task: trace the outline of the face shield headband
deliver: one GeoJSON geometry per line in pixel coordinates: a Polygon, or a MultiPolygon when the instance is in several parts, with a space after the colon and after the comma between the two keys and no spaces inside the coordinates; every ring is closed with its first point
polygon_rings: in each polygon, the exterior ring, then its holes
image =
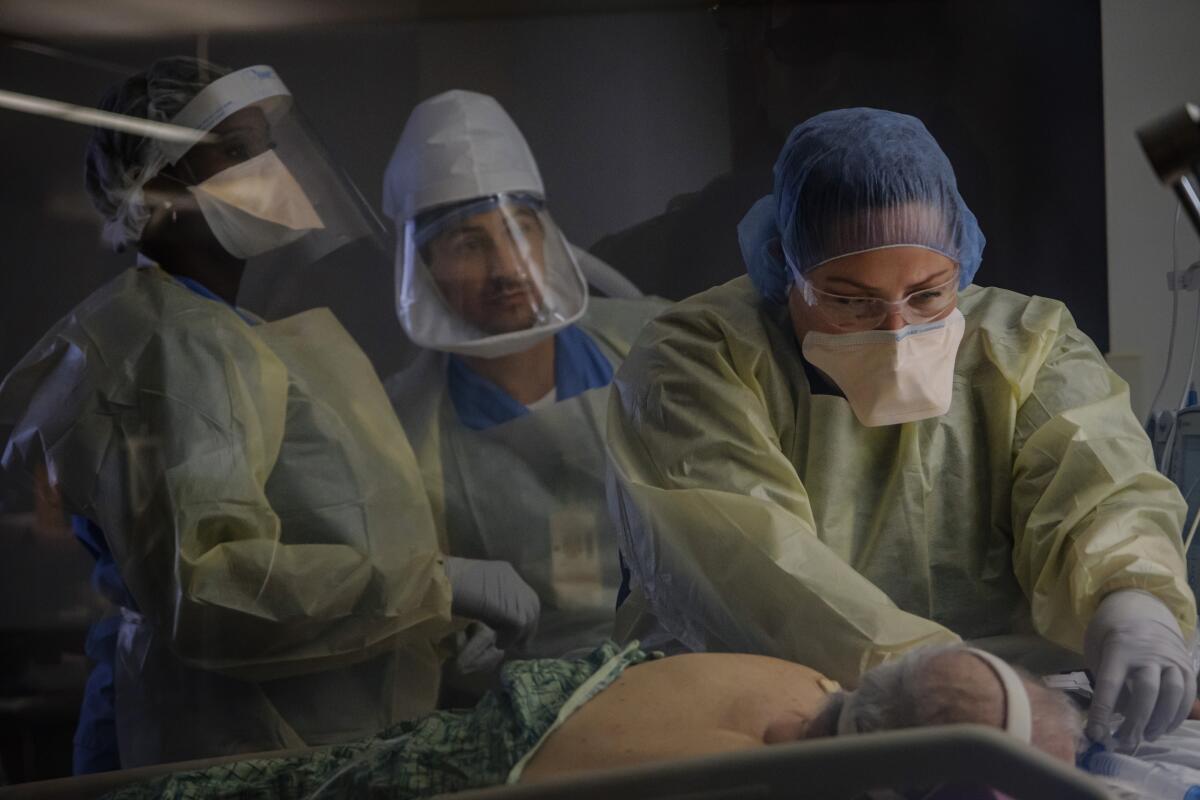
{"type": "Polygon", "coordinates": [[[195,134],[194,140],[170,141],[156,141],[156,146],[169,164],[174,164],[207,133],[229,116],[251,105],[257,104],[262,106],[269,122],[273,122],[292,107],[292,95],[272,67],[260,65],[236,71],[217,79],[202,90],[170,120],[172,124],[193,130],[195,134]]]}
{"type": "Polygon", "coordinates": [[[469,218],[498,208],[502,205],[527,208],[539,213],[545,209],[545,201],[533,194],[517,193],[515,194],[495,195],[445,207],[437,208],[418,214],[414,221],[415,226],[414,241],[418,247],[424,247],[431,241],[447,231],[461,224],[469,218]]]}
{"type": "Polygon", "coordinates": [[[262,258],[262,274],[278,274],[315,261],[360,238],[382,246],[382,228],[353,185],[329,155],[317,135],[294,104],[290,92],[270,66],[254,66],[225,75],[202,89],[171,121],[194,132],[195,141],[156,142],[154,146],[160,162],[143,177],[143,185],[167,164],[177,164],[207,134],[238,112],[251,108],[259,110],[267,128],[260,133],[254,132],[255,124],[237,126],[233,136],[241,143],[243,137],[257,145],[264,136],[267,148],[251,148],[252,156],[230,164],[187,189],[222,248],[241,259],[262,258]]]}

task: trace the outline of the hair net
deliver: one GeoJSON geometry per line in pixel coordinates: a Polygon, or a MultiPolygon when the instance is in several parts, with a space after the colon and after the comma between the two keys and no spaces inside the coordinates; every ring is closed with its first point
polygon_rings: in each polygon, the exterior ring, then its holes
{"type": "Polygon", "coordinates": [[[739,242],[751,278],[762,297],[777,303],[785,302],[790,269],[801,276],[832,260],[855,253],[895,246],[919,246],[945,255],[960,266],[960,288],[970,284],[980,265],[985,238],[975,218],[958,192],[952,166],[924,125],[912,116],[869,108],[851,108],[821,113],[795,127],[774,165],[774,193],[757,201],[738,226],[739,242]]]}
{"type": "MultiPolygon", "coordinates": [[[[95,128],[88,144],[85,167],[85,185],[94,206],[104,219],[103,238],[119,251],[138,240],[151,213],[144,203],[142,187],[158,173],[167,162],[167,158],[151,140],[137,134],[104,128],[95,128]]],[[[143,71],[110,88],[98,104],[99,109],[157,122],[170,122],[178,112],[208,84],[230,72],[228,68],[190,57],[176,56],[156,61],[143,71]]]]}

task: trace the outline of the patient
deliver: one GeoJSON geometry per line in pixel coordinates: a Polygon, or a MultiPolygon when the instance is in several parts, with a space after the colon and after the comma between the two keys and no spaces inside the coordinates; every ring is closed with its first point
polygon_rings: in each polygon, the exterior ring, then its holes
{"type": "Polygon", "coordinates": [[[240,761],[199,771],[180,773],[119,791],[114,797],[341,797],[380,791],[397,798],[415,798],[514,781],[531,782],[565,774],[749,749],[808,738],[952,723],[977,723],[1006,729],[1055,757],[1073,763],[1082,721],[1067,699],[1028,676],[1019,677],[1005,663],[961,646],[918,650],[866,673],[852,693],[807,667],[764,656],[706,653],[657,659],[633,646],[622,649],[609,641],[586,659],[515,661],[504,667],[501,689],[486,695],[472,711],[438,712],[394,726],[369,739],[290,757],[240,761]]]}
{"type": "MultiPolygon", "coordinates": [[[[1005,728],[1007,695],[992,667],[963,646],[920,650],[868,672],[855,692],[842,692],[837,684],[808,667],[769,657],[718,653],[688,654],[652,662],[626,673],[578,711],[547,738],[520,773],[523,783],[563,773],[748,749],[801,739],[837,735],[840,713],[849,705],[846,725],[858,732],[960,723],[974,723],[1005,728]]],[[[1073,764],[1082,723],[1067,699],[1028,676],[1023,679],[1032,712],[1032,745],[1073,764]]]]}

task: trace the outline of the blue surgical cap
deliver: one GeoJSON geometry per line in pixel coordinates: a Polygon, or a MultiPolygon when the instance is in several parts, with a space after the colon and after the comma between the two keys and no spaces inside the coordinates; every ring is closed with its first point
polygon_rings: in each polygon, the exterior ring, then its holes
{"type": "Polygon", "coordinates": [[[921,121],[911,116],[867,107],[828,111],[803,122],[792,131],[774,166],[774,192],[756,203],[738,225],[739,243],[752,281],[764,299],[783,304],[794,273],[801,276],[839,257],[896,246],[918,246],[943,254],[960,266],[960,289],[970,284],[980,264],[986,239],[959,193],[951,164],[921,121]]]}

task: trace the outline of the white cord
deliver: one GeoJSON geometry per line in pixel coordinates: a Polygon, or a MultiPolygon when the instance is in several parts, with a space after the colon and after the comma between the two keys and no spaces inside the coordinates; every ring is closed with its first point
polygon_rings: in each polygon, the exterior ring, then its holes
{"type": "Polygon", "coordinates": [[[1185,539],[1184,548],[1185,554],[1189,552],[1190,547],[1194,537],[1200,524],[1200,508],[1195,515],[1190,529],[1185,539]]]}
{"type": "Polygon", "coordinates": [[[1177,203],[1172,232],[1172,253],[1171,270],[1173,279],[1171,283],[1172,289],[1172,312],[1166,361],[1161,380],[1151,403],[1149,411],[1153,422],[1155,410],[1168,381],[1173,355],[1176,333],[1179,291],[1178,286],[1174,278],[1174,274],[1177,269],[1177,237],[1178,225],[1181,215],[1181,204],[1177,203]]]}
{"type": "Polygon", "coordinates": [[[1196,320],[1195,324],[1192,350],[1187,375],[1185,379],[1183,391],[1179,401],[1175,408],[1175,416],[1171,423],[1171,427],[1165,444],[1160,472],[1166,473],[1166,467],[1169,465],[1178,428],[1178,414],[1185,406],[1195,367],[1198,346],[1200,346],[1200,292],[1198,292],[1197,299],[1196,320]]]}
{"type": "MultiPolygon", "coordinates": [[[[1168,379],[1172,362],[1175,341],[1179,286],[1177,271],[1178,264],[1177,251],[1178,225],[1182,210],[1181,204],[1177,202],[1172,231],[1172,277],[1171,284],[1173,297],[1171,329],[1168,346],[1167,361],[1160,384],[1150,408],[1151,420],[1155,419],[1154,410],[1168,379]]],[[[1197,313],[1191,360],[1187,379],[1184,383],[1183,396],[1175,409],[1176,413],[1185,403],[1195,363],[1197,339],[1200,335],[1200,294],[1198,294],[1197,313]]],[[[1170,420],[1170,427],[1159,464],[1159,471],[1166,475],[1176,436],[1178,413],[1170,420]]]]}
{"type": "Polygon", "coordinates": [[[1188,371],[1183,383],[1183,387],[1177,407],[1177,411],[1185,408],[1195,371],[1197,353],[1197,349],[1200,344],[1200,291],[1197,294],[1197,305],[1194,337],[1193,342],[1188,371]]]}
{"type": "MultiPolygon", "coordinates": [[[[1200,509],[1198,509],[1185,540],[1184,548],[1186,553],[1189,548],[1199,526],[1196,520],[1200,520],[1200,509]]],[[[1190,507],[1190,498],[1200,486],[1200,479],[1196,479],[1183,495],[1184,502],[1190,507]]]]}

